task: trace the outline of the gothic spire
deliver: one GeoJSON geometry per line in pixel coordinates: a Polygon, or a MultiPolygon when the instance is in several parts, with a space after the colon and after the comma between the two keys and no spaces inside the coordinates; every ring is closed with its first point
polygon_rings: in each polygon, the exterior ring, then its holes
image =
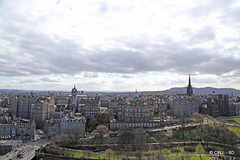
{"type": "Polygon", "coordinates": [[[189,81],[188,86],[191,86],[191,82],[190,75],[189,73],[189,81]]]}
{"type": "Polygon", "coordinates": [[[193,89],[191,85],[190,73],[189,76],[189,80],[187,90],[187,94],[188,96],[192,96],[193,94],[193,89]]]}

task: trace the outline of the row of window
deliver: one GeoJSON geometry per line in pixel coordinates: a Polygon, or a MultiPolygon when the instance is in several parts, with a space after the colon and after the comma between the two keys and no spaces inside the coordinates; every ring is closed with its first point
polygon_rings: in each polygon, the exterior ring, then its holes
{"type": "Polygon", "coordinates": [[[84,121],[82,120],[62,120],[62,122],[70,122],[75,123],[79,122],[82,123],[84,121]]]}

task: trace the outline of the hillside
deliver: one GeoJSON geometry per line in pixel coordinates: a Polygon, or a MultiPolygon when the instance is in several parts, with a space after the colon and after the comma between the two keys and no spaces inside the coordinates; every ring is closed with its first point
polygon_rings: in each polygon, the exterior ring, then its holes
{"type": "MultiPolygon", "coordinates": [[[[210,87],[206,87],[204,88],[193,88],[193,93],[196,95],[213,94],[226,94],[231,95],[233,94],[235,96],[240,95],[240,90],[235,89],[231,88],[216,88],[210,87]]],[[[157,93],[162,94],[186,94],[187,88],[185,87],[174,87],[176,88],[167,89],[169,90],[160,91],[157,93]]]]}

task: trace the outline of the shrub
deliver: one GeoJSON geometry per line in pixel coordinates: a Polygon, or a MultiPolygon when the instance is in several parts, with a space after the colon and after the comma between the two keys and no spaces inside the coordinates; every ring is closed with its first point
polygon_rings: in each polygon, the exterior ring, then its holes
{"type": "Polygon", "coordinates": [[[176,148],[172,148],[171,151],[172,153],[176,153],[181,151],[180,150],[176,148]]]}
{"type": "Polygon", "coordinates": [[[195,152],[195,148],[193,147],[184,147],[184,151],[187,152],[195,152]]]}

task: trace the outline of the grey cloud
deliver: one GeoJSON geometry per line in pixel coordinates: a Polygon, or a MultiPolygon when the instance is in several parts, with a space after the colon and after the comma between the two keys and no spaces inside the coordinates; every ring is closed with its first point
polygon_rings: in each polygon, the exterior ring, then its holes
{"type": "Polygon", "coordinates": [[[215,33],[213,28],[209,26],[207,27],[206,27],[202,29],[196,33],[191,36],[191,41],[200,42],[205,42],[209,40],[214,40],[215,36],[215,33]]]}
{"type": "MultiPolygon", "coordinates": [[[[145,35],[139,35],[135,37],[131,37],[125,36],[111,39],[111,43],[116,44],[112,49],[102,51],[101,46],[96,46],[90,49],[86,49],[79,43],[73,40],[55,36],[54,38],[48,36],[39,32],[35,29],[40,22],[27,14],[19,15],[12,10],[11,12],[0,15],[4,22],[0,22],[1,24],[0,31],[1,35],[0,42],[6,42],[6,45],[0,44],[0,57],[4,62],[0,63],[0,68],[1,76],[24,76],[37,75],[62,74],[75,75],[84,72],[95,72],[95,75],[84,74],[84,77],[98,77],[97,72],[118,73],[141,73],[153,71],[164,71],[175,72],[184,74],[191,73],[197,73],[215,74],[219,75],[233,71],[240,67],[239,61],[231,57],[224,57],[219,54],[223,49],[224,46],[217,46],[212,49],[197,48],[189,49],[192,45],[192,39],[198,42],[210,40],[214,40],[215,36],[214,29],[209,26],[200,30],[195,34],[186,29],[185,34],[189,33],[190,41],[186,43],[184,42],[177,42],[174,38],[163,34],[154,39],[145,35]],[[11,51],[14,47],[16,51],[11,51]],[[57,43],[54,39],[58,39],[57,43]]],[[[40,21],[45,21],[45,16],[41,15],[40,21]]],[[[121,78],[130,78],[123,74],[121,78]]],[[[234,38],[230,41],[236,41],[234,38]]],[[[207,10],[211,11],[211,7],[207,10]]],[[[104,4],[102,4],[104,9],[104,4]]]]}
{"type": "Polygon", "coordinates": [[[125,84],[124,83],[124,81],[120,80],[112,80],[113,83],[119,85],[125,84]]]}
{"type": "Polygon", "coordinates": [[[121,75],[121,78],[133,78],[133,76],[132,75],[128,75],[124,74],[125,75],[121,75]]]}
{"type": "Polygon", "coordinates": [[[22,80],[17,83],[22,84],[34,83],[38,81],[37,80],[31,79],[25,79],[27,80],[22,80]]]}
{"type": "Polygon", "coordinates": [[[84,73],[83,77],[91,78],[95,78],[98,77],[98,73],[92,73],[86,72],[88,73],[84,73]]]}
{"type": "Polygon", "coordinates": [[[61,80],[56,78],[44,77],[39,80],[41,80],[47,82],[61,82],[61,80]]]}
{"type": "Polygon", "coordinates": [[[206,77],[207,78],[199,77],[195,77],[197,78],[193,77],[192,79],[192,83],[195,84],[204,83],[208,84],[212,83],[210,84],[218,83],[218,80],[216,78],[206,77]]]}
{"type": "MultiPolygon", "coordinates": [[[[141,38],[132,42],[128,40],[124,45],[136,50],[128,50],[120,48],[116,48],[106,51],[96,48],[92,51],[81,48],[81,46],[70,40],[59,39],[59,43],[57,44],[45,35],[32,34],[31,36],[25,38],[27,41],[23,40],[20,41],[16,47],[20,48],[20,51],[30,54],[32,56],[25,61],[23,57],[20,56],[21,52],[18,53],[18,57],[14,57],[13,55],[3,54],[2,59],[12,59],[12,61],[6,62],[5,66],[2,66],[1,72],[8,76],[12,74],[12,76],[35,75],[62,74],[69,74],[73,75],[84,71],[95,72],[124,73],[137,73],[153,71],[172,71],[182,73],[192,73],[197,72],[204,73],[221,74],[229,72],[239,66],[233,59],[228,59],[226,64],[224,58],[214,57],[217,51],[213,51],[199,48],[189,50],[182,45],[177,43],[170,39],[166,42],[164,46],[141,42],[141,38]],[[140,49],[136,47],[141,45],[140,49]],[[230,61],[231,65],[227,65],[230,61]],[[31,38],[31,42],[27,42],[30,40],[31,38]]],[[[98,75],[89,75],[85,74],[84,76],[92,76],[96,77],[98,75]]]]}

